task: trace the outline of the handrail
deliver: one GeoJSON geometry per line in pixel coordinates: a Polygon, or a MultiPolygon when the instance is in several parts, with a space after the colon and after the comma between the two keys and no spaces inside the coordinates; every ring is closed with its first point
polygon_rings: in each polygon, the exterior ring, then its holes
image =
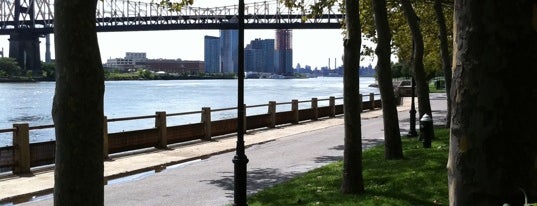
{"type": "Polygon", "coordinates": [[[16,128],[10,128],[8,129],[0,129],[0,133],[4,133],[17,131],[16,130],[16,128]]]}
{"type": "Polygon", "coordinates": [[[195,114],[202,113],[202,111],[194,111],[190,112],[186,112],[178,113],[167,114],[166,116],[175,116],[186,115],[195,114]]]}
{"type": "Polygon", "coordinates": [[[29,127],[29,130],[33,130],[42,129],[54,128],[54,125],[38,125],[40,126],[35,126],[29,127]]]}
{"type": "MultiPolygon", "coordinates": [[[[127,117],[114,118],[108,119],[107,122],[113,122],[126,121],[143,119],[156,118],[156,115],[147,115],[143,116],[127,117]]],[[[202,111],[193,111],[189,112],[184,112],[167,114],[165,115],[169,117],[172,116],[176,116],[196,114],[202,113],[202,111]]],[[[47,129],[54,128],[54,127],[53,123],[52,125],[41,125],[29,127],[30,130],[47,129]]],[[[228,107],[226,108],[213,109],[210,111],[215,112],[217,112],[229,110],[234,110],[238,108],[236,107],[228,107]]],[[[16,128],[8,128],[6,129],[0,129],[0,133],[16,132],[16,128]]],[[[259,105],[254,105],[246,106],[246,108],[252,108],[268,106],[270,104],[257,104],[259,105]]],[[[292,104],[292,102],[276,102],[276,105],[283,105],[292,104]]],[[[311,102],[311,98],[310,100],[303,100],[297,102],[299,103],[306,103],[311,102]]],[[[319,99],[316,101],[329,101],[330,99],[331,98],[327,98],[323,99],[319,99]]],[[[333,99],[338,100],[340,100],[344,98],[342,97],[336,97],[333,99]]],[[[374,96],[378,96],[380,94],[374,94],[374,96]]]]}
{"type": "MultiPolygon", "coordinates": [[[[168,114],[164,111],[158,111],[153,115],[149,115],[133,117],[115,118],[104,121],[103,130],[103,154],[106,158],[109,153],[117,153],[150,147],[161,148],[167,148],[167,145],[195,140],[201,140],[210,141],[213,137],[237,132],[237,122],[230,118],[222,120],[212,121],[210,113],[238,109],[235,107],[223,108],[212,110],[208,107],[203,107],[201,111],[197,111],[168,114]],[[124,131],[112,133],[108,132],[108,122],[112,122],[143,119],[154,118],[155,126],[149,129],[124,131]],[[201,121],[196,123],[177,125],[167,125],[167,116],[187,115],[188,114],[201,114],[201,121]]],[[[320,101],[329,101],[329,105],[320,107],[317,98],[307,100],[278,103],[271,101],[267,104],[251,105],[245,108],[268,107],[267,113],[245,116],[249,119],[245,124],[245,130],[264,128],[274,128],[278,125],[293,124],[309,120],[314,121],[324,117],[332,118],[343,113],[343,105],[335,103],[335,96],[320,101]],[[290,111],[276,111],[276,105],[292,104],[290,111]],[[306,103],[311,101],[311,105],[299,109],[299,103],[306,103]]],[[[54,140],[40,143],[29,143],[30,130],[54,128],[54,125],[44,125],[29,127],[27,123],[13,124],[13,128],[1,129],[0,132],[13,132],[13,146],[0,147],[0,171],[9,168],[23,168],[11,170],[15,174],[23,174],[31,171],[31,166],[40,166],[48,164],[53,164],[55,155],[54,150],[56,142],[54,140]],[[28,158],[32,155],[39,160],[28,158]]],[[[375,100],[371,93],[368,100],[361,102],[366,109],[378,109],[381,105],[380,100],[375,100]]]]}
{"type": "Polygon", "coordinates": [[[145,116],[129,117],[118,118],[108,119],[107,122],[126,121],[131,120],[145,119],[150,118],[154,118],[157,116],[155,115],[147,115],[145,116]]]}

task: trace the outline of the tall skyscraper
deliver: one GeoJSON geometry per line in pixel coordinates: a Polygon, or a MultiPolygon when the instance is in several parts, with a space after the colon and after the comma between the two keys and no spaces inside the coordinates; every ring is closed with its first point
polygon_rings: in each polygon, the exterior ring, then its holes
{"type": "Polygon", "coordinates": [[[220,62],[221,64],[220,55],[220,39],[219,37],[209,36],[205,36],[204,41],[204,52],[205,72],[208,73],[221,73],[221,69],[220,62]]]}
{"type": "Polygon", "coordinates": [[[245,67],[246,71],[262,72],[267,73],[274,73],[274,52],[275,54],[274,47],[274,39],[255,39],[248,44],[245,49],[245,67]]]}
{"type": "Polygon", "coordinates": [[[292,56],[292,31],[288,29],[280,29],[276,31],[276,41],[275,45],[276,55],[275,59],[276,69],[276,73],[281,75],[292,76],[293,74],[293,70],[292,65],[293,61],[292,56]]]}
{"type": "Polygon", "coordinates": [[[220,50],[221,72],[226,73],[238,73],[238,30],[220,30],[220,50]]]}

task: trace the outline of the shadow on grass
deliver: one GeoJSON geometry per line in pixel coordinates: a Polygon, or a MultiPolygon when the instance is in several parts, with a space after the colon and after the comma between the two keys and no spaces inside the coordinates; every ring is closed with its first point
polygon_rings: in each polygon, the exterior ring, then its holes
{"type": "MultiPolygon", "coordinates": [[[[363,162],[363,170],[365,193],[361,195],[345,195],[338,192],[341,184],[342,165],[341,161],[319,168],[279,185],[264,190],[250,197],[249,202],[251,206],[264,205],[362,205],[370,206],[383,205],[413,206],[418,205],[448,205],[447,180],[445,166],[447,159],[449,130],[436,130],[437,138],[433,143],[432,148],[423,149],[420,143],[414,139],[403,138],[404,154],[405,158],[401,160],[384,160],[384,147],[380,146],[364,151],[363,162]]],[[[319,161],[334,159],[334,157],[324,157],[319,161]]]]}

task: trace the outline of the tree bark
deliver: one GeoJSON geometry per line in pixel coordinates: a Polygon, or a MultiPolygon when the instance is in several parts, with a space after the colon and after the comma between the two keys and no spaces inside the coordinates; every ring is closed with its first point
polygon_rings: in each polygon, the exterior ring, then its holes
{"type": "Polygon", "coordinates": [[[442,6],[441,0],[435,0],[434,4],[434,8],[437,19],[437,23],[439,28],[440,52],[442,61],[442,66],[444,74],[447,98],[447,105],[446,124],[447,129],[450,127],[451,119],[451,87],[452,76],[451,65],[452,58],[449,53],[448,44],[448,37],[446,23],[442,6]]]}
{"type": "Polygon", "coordinates": [[[56,138],[56,149],[54,199],[54,205],[104,205],[103,164],[103,116],[104,76],[97,39],[95,15],[97,1],[63,0],[56,0],[54,4],[55,10],[55,29],[56,77],[56,86],[52,114],[55,126],[56,138]]]}
{"type": "Polygon", "coordinates": [[[360,112],[361,112],[359,92],[359,76],[358,72],[360,60],[361,34],[361,28],[359,14],[359,0],[345,0],[346,11],[347,11],[346,17],[347,35],[344,44],[344,57],[343,61],[344,65],[344,117],[345,127],[344,148],[343,171],[343,175],[341,188],[341,192],[347,194],[354,194],[363,193],[364,187],[362,172],[362,157],[361,122],[360,112]]]}
{"type": "Polygon", "coordinates": [[[529,196],[529,203],[537,202],[537,119],[537,85],[534,80],[537,73],[537,4],[531,0],[494,1],[456,0],[454,15],[455,23],[454,50],[455,68],[453,77],[452,106],[453,111],[448,166],[450,205],[456,206],[467,205],[501,205],[505,203],[512,205],[522,205],[524,198],[522,190],[529,196]]]}
{"type": "Polygon", "coordinates": [[[416,84],[416,90],[418,97],[418,108],[419,118],[421,118],[424,114],[428,114],[431,118],[432,116],[429,95],[429,89],[425,73],[423,61],[424,49],[423,37],[419,25],[419,19],[416,14],[409,0],[401,0],[402,5],[404,14],[408,22],[412,35],[413,46],[412,67],[413,71],[412,71],[416,84]]]}
{"type": "Polygon", "coordinates": [[[391,32],[388,21],[386,6],[386,0],[373,0],[372,4],[374,12],[374,17],[378,40],[375,52],[378,58],[376,70],[379,83],[379,89],[381,94],[383,115],[385,146],[385,159],[402,159],[403,157],[402,147],[396,102],[393,86],[391,71],[391,62],[390,58],[391,54],[391,49],[390,45],[391,41],[391,32]]]}

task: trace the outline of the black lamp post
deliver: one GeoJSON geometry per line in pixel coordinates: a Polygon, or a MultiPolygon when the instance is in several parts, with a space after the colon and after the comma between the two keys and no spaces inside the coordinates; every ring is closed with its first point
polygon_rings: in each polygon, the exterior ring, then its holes
{"type": "Polygon", "coordinates": [[[416,131],[416,118],[415,99],[414,101],[415,93],[415,82],[413,77],[412,76],[411,85],[411,100],[410,119],[410,127],[409,131],[407,135],[409,137],[414,137],[418,136],[417,132],[416,131]]]}
{"type": "Polygon", "coordinates": [[[245,154],[244,135],[245,128],[244,127],[245,118],[244,89],[244,18],[244,0],[239,0],[239,6],[238,10],[239,14],[238,19],[238,102],[237,131],[236,154],[233,159],[234,167],[234,206],[247,206],[247,201],[246,197],[247,189],[247,164],[249,160],[245,154]]]}

